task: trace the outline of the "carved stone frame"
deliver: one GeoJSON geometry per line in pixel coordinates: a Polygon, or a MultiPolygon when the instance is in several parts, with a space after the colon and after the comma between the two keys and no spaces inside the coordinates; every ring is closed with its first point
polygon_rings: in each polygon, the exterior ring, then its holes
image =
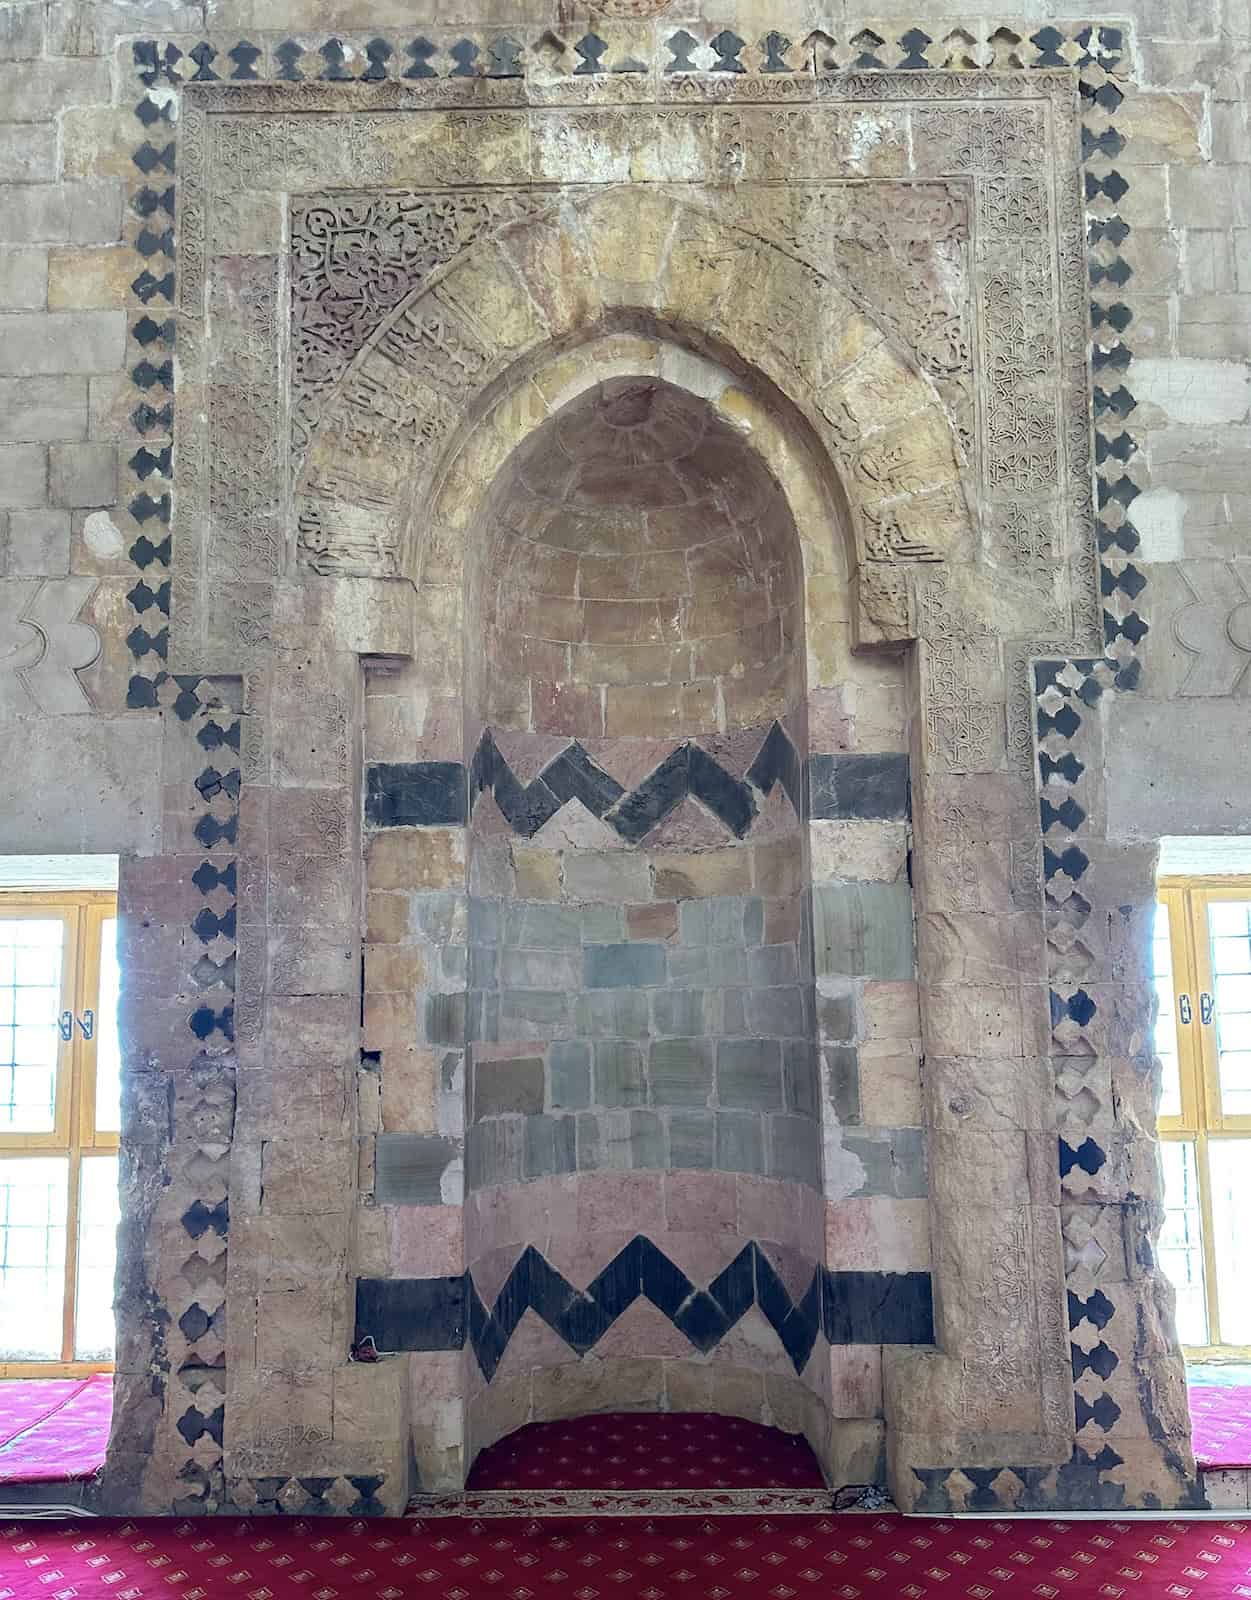
{"type": "MultiPolygon", "coordinates": [[[[181,102],[172,671],[244,677],[237,1038],[241,1091],[230,1184],[235,1217],[256,1217],[263,1113],[275,1109],[265,1075],[300,1061],[332,1074],[353,1033],[344,996],[300,1003],[275,980],[269,910],[298,876],[303,890],[358,873],[359,657],[414,649],[412,590],[382,569],[325,577],[297,564],[298,453],[317,436],[292,398],[289,312],[292,197],[508,185],[519,197],[572,189],[633,199],[659,186],[621,183],[611,162],[577,171],[577,149],[646,144],[682,118],[695,152],[687,186],[718,188],[718,205],[746,210],[742,151],[778,149],[809,184],[867,181],[849,150],[850,127],[908,128],[912,182],[945,182],[970,197],[974,278],[966,439],[942,445],[955,473],[938,473],[953,509],[943,538],[918,542],[898,520],[874,518],[856,420],[833,413],[759,330],[722,328],[718,341],[783,392],[823,447],[851,508],[860,638],[865,647],[911,645],[918,719],[913,758],[919,958],[926,1057],[938,1350],[898,1352],[889,1369],[887,1410],[894,1496],[909,1508],[958,1468],[1018,1474],[993,1503],[1066,1503],[1053,1472],[1074,1458],[1073,1391],[1065,1313],[1035,765],[1033,659],[1101,654],[1092,523],[1086,267],[1074,74],[1044,70],[1028,74],[870,73],[743,81],[693,77],[663,82],[653,99],[628,108],[578,109],[519,107],[497,83],[489,108],[439,110],[429,84],[187,85],[181,102]],[[950,907],[1015,915],[1031,934],[1013,985],[955,982],[930,928],[950,907]],[[979,1105],[978,1085],[1018,1077],[1026,1085],[1007,1125],[979,1105]],[[991,1161],[1009,1175],[987,1205],[971,1205],[966,1175],[991,1161]]],[[[372,1470],[387,1465],[359,1441],[279,1439],[234,1472],[372,1470]]],[[[253,1259],[227,1272],[227,1311],[277,1292],[253,1259]]],[[[337,1158],[339,1190],[354,1184],[350,1118],[320,1132],[322,1161],[337,1158]]],[[[756,240],[801,266],[816,304],[824,280],[793,237],[771,234],[767,213],[756,240]]],[[[472,425],[521,351],[503,353],[456,420],[472,425]]],[[[255,1377],[228,1369],[223,1389],[227,1420],[258,1399],[255,1377]]],[[[331,1347],[344,1336],[345,1287],[323,1320],[331,1347]]],[[[914,344],[916,379],[938,397],[941,385],[914,344]]],[[[432,493],[444,479],[463,431],[431,470],[432,493]]]]}

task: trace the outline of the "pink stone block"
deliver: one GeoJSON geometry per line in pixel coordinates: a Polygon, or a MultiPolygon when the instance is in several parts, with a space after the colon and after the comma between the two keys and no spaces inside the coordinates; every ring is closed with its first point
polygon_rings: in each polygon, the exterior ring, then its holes
{"type": "Polygon", "coordinates": [[[829,1363],[831,1387],[830,1414],[837,1418],[872,1418],[880,1416],[883,1408],[881,1347],[874,1345],[846,1345],[829,1347],[829,1363]]]}
{"type": "Polygon", "coordinates": [[[551,1235],[546,1255],[549,1263],[577,1288],[585,1288],[603,1269],[614,1256],[631,1241],[636,1229],[600,1229],[587,1234],[565,1231],[551,1235]]]}
{"type": "Polygon", "coordinates": [[[766,1243],[763,1247],[763,1253],[785,1286],[793,1302],[799,1302],[810,1287],[815,1269],[815,1262],[812,1256],[785,1245],[766,1243]]]}
{"type": "Polygon", "coordinates": [[[478,1294],[488,1308],[492,1307],[505,1281],[525,1246],[514,1244],[485,1253],[470,1263],[470,1268],[478,1294]]]}
{"type": "Polygon", "coordinates": [[[463,1359],[460,1351],[416,1352],[408,1356],[411,1403],[414,1415],[419,1415],[423,1409],[440,1401],[459,1399],[464,1385],[463,1359]]]}
{"type": "Polygon", "coordinates": [[[389,1208],[388,1227],[388,1259],[391,1275],[398,1277],[454,1276],[464,1269],[464,1221],[460,1205],[430,1206],[389,1208]]]}
{"type": "Polygon", "coordinates": [[[640,1357],[689,1357],[693,1351],[693,1346],[668,1318],[647,1300],[639,1299],[625,1311],[594,1346],[594,1355],[600,1359],[640,1357]]]}
{"type": "Polygon", "coordinates": [[[655,1236],[654,1241],[677,1267],[681,1269],[698,1288],[705,1289],[734,1258],[746,1242],[736,1234],[727,1233],[672,1231],[655,1236]]]}
{"type": "Polygon", "coordinates": [[[832,1270],[921,1271],[930,1269],[929,1204],[925,1199],[902,1200],[881,1196],[842,1199],[827,1205],[826,1240],[826,1265],[832,1270]]]}
{"type": "Polygon", "coordinates": [[[669,1231],[684,1232],[738,1232],[737,1182],[734,1174],[690,1171],[673,1171],[665,1174],[663,1179],[666,1226],[669,1231]]]}
{"type": "Polygon", "coordinates": [[[634,1233],[642,1233],[652,1237],[665,1227],[664,1189],[663,1175],[657,1172],[608,1172],[581,1174],[577,1181],[577,1228],[581,1234],[590,1235],[627,1226],[634,1233]]]}
{"type": "Polygon", "coordinates": [[[579,1355],[532,1310],[527,1310],[518,1324],[492,1379],[492,1383],[577,1361],[579,1355]]]}
{"type": "Polygon", "coordinates": [[[854,750],[856,746],[854,716],[846,707],[843,688],[813,689],[808,696],[808,723],[810,753],[828,754],[854,750]]]}
{"type": "Polygon", "coordinates": [[[771,1241],[807,1252],[815,1258],[819,1254],[823,1221],[815,1192],[804,1186],[740,1174],[737,1183],[739,1231],[745,1237],[771,1241]]]}
{"type": "Polygon", "coordinates": [[[779,1337],[760,1310],[753,1306],[718,1343],[710,1353],[711,1361],[794,1379],[796,1375],[794,1365],[779,1337]]]}

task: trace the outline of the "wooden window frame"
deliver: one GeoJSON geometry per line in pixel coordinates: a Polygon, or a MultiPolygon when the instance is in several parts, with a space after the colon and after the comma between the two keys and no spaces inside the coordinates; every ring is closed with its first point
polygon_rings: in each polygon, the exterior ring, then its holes
{"type": "Polygon", "coordinates": [[[1182,1110],[1181,1115],[1157,1119],[1160,1140],[1193,1143],[1199,1200],[1208,1344],[1183,1347],[1188,1359],[1251,1359],[1251,1346],[1225,1343],[1220,1338],[1220,1315],[1209,1155],[1211,1142],[1226,1137],[1251,1138],[1251,1115],[1226,1115],[1222,1109],[1215,1015],[1204,1023],[1198,999],[1203,992],[1215,995],[1206,908],[1213,901],[1251,900],[1251,876],[1227,875],[1162,876],[1158,884],[1158,901],[1168,908],[1169,932],[1182,1110]],[[1188,1025],[1180,1020],[1178,996],[1189,994],[1193,1014],[1188,1025]]]}
{"type": "MultiPolygon", "coordinates": [[[[0,1361],[0,1378],[73,1377],[113,1371],[115,1363],[76,1360],[74,1354],[82,1160],[119,1150],[119,1133],[95,1128],[96,1080],[98,1028],[89,1041],[76,1021],[70,1041],[59,1042],[54,1127],[51,1132],[27,1134],[0,1132],[0,1157],[66,1157],[68,1162],[66,1250],[61,1359],[48,1361],[0,1361]]],[[[62,975],[61,1011],[70,1010],[77,1020],[90,1008],[99,1016],[99,989],[103,922],[117,917],[117,894],[112,891],[4,891],[0,891],[0,917],[62,918],[66,927],[62,975]]]]}

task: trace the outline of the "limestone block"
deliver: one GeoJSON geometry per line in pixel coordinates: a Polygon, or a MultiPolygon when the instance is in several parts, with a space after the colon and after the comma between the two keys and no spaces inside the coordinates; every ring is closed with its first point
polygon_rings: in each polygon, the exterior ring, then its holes
{"type": "Polygon", "coordinates": [[[9,61],[30,60],[38,57],[42,51],[44,27],[43,7],[36,3],[13,3],[5,6],[0,13],[0,60],[9,61]]]}
{"type": "Polygon", "coordinates": [[[366,850],[366,872],[371,891],[388,890],[428,891],[462,887],[465,879],[465,831],[460,828],[391,829],[371,835],[366,850]]]}
{"type": "Polygon", "coordinates": [[[129,107],[116,107],[108,105],[69,106],[60,117],[63,146],[62,171],[67,178],[113,177],[130,180],[134,174],[134,117],[129,107]]]}
{"type": "Polygon", "coordinates": [[[830,1415],[837,1419],[867,1419],[880,1417],[882,1410],[882,1354],[880,1345],[843,1345],[829,1347],[830,1415]]]}
{"type": "Polygon", "coordinates": [[[3,575],[8,577],[31,576],[63,576],[68,573],[70,554],[70,518],[68,512],[56,510],[14,510],[9,517],[7,546],[4,551],[3,575]]]}
{"type": "MultiPolygon", "coordinates": [[[[26,123],[0,123],[0,183],[34,183],[52,180],[56,177],[56,127],[50,121],[37,125],[26,123]]],[[[0,102],[6,117],[19,109],[0,102]]],[[[2,74],[21,69],[5,68],[0,70],[2,74]]]]}
{"type": "MultiPolygon", "coordinates": [[[[102,180],[62,184],[21,185],[4,191],[6,242],[18,245],[67,243],[88,244],[112,242],[120,238],[123,194],[121,181],[102,180]]],[[[19,371],[97,370],[105,372],[121,365],[122,344],[118,342],[116,359],[103,360],[85,369],[70,362],[18,367],[19,371]]],[[[37,348],[37,334],[30,335],[26,360],[37,359],[29,353],[37,348]]],[[[112,349],[116,335],[109,329],[108,348],[112,349]]]]}
{"type": "Polygon", "coordinates": [[[257,1311],[257,1366],[263,1374],[274,1372],[296,1374],[328,1370],[340,1353],[333,1349],[333,1296],[327,1288],[319,1286],[260,1293],[257,1311]]]}
{"type": "Polygon", "coordinates": [[[267,1215],[309,1216],[324,1213],[338,1214],[346,1210],[352,1171],[352,1149],[350,1140],[325,1138],[298,1141],[288,1138],[270,1138],[263,1141],[261,1175],[261,1205],[267,1215]]]}
{"type": "Polygon", "coordinates": [[[111,444],[52,444],[50,451],[50,496],[54,505],[74,507],[111,506],[117,501],[117,451],[111,444]]]}
{"type": "Polygon", "coordinates": [[[845,1484],[884,1483],[886,1479],[886,1428],[883,1421],[836,1419],[830,1429],[828,1453],[823,1464],[829,1483],[836,1488],[845,1484]]]}
{"type": "Polygon", "coordinates": [[[109,372],[121,366],[125,348],[126,325],[124,312],[116,311],[55,312],[44,315],[21,313],[6,317],[4,346],[0,351],[0,372],[21,376],[47,374],[109,372]]]}
{"type": "MultiPolygon", "coordinates": [[[[33,247],[0,249],[0,310],[40,309],[47,303],[48,256],[47,250],[33,247]]],[[[6,12],[24,8],[8,7],[6,12]]],[[[0,12],[0,26],[5,13],[0,12]]]]}
{"type": "Polygon", "coordinates": [[[410,1409],[409,1388],[409,1360],[402,1356],[394,1356],[375,1363],[352,1363],[336,1368],[332,1375],[333,1436],[337,1444],[366,1446],[371,1452],[394,1441],[396,1449],[406,1443],[407,1423],[410,1409]]]}
{"type": "MultiPolygon", "coordinates": [[[[33,508],[44,505],[47,491],[47,466],[46,449],[41,445],[25,444],[21,445],[0,445],[0,510],[11,508],[33,508]]],[[[26,588],[22,592],[23,604],[26,598],[26,588]]]]}
{"type": "Polygon", "coordinates": [[[130,287],[135,275],[133,253],[121,244],[86,248],[54,248],[48,256],[48,306],[51,311],[71,311],[123,307],[130,303],[133,292],[130,287]]]}
{"type": "Polygon", "coordinates": [[[815,820],[809,824],[812,878],[814,883],[843,879],[895,882],[905,875],[908,844],[908,831],[905,823],[855,820],[815,820]]]}

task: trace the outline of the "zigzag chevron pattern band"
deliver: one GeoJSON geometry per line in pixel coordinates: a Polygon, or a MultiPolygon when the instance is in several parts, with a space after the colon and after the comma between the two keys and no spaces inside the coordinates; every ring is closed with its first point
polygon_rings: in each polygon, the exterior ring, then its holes
{"type": "Polygon", "coordinates": [[[587,1353],[636,1299],[647,1298],[701,1353],[711,1351],[753,1305],[758,1307],[780,1340],[797,1372],[803,1372],[819,1333],[831,1344],[932,1344],[934,1337],[930,1273],[835,1272],[818,1265],[804,1294],[795,1302],[761,1245],[751,1240],[705,1290],[699,1288],[651,1240],[637,1234],[584,1290],[577,1289],[531,1245],[522,1251],[489,1310],[470,1274],[430,1279],[358,1279],[356,1305],[357,1339],[371,1336],[380,1350],[456,1349],[468,1341],[488,1382],[493,1376],[524,1313],[531,1309],[578,1354],[587,1353]]]}

